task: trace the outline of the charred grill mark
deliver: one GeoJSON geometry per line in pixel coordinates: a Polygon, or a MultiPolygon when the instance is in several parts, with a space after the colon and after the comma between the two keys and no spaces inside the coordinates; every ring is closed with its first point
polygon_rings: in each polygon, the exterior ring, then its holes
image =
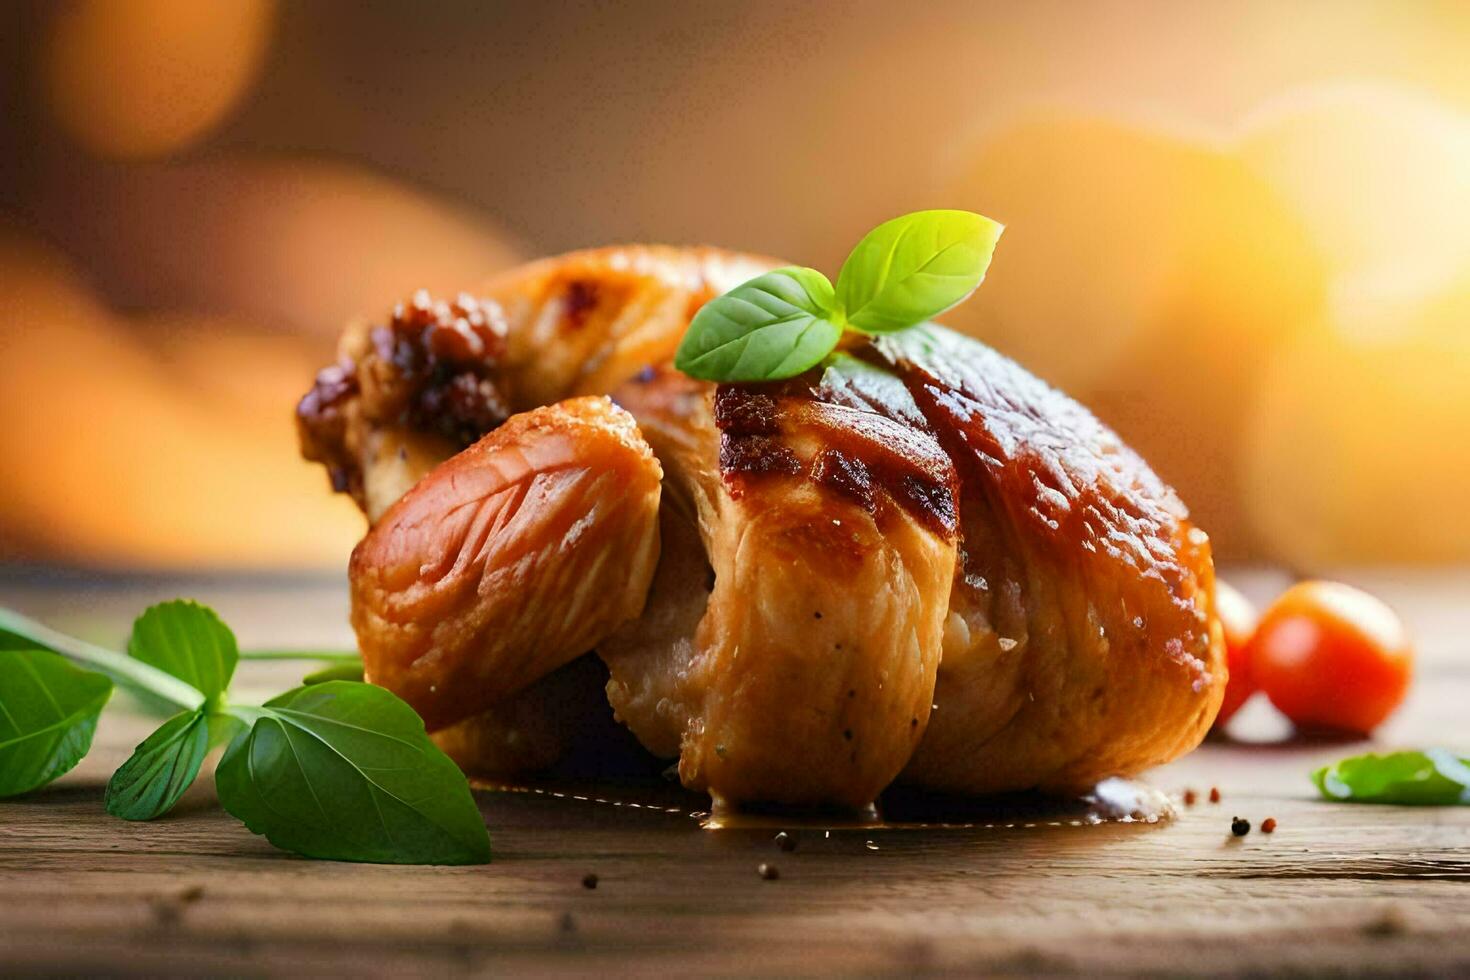
{"type": "Polygon", "coordinates": [[[585,325],[592,311],[597,307],[599,299],[599,290],[596,282],[584,279],[574,279],[567,283],[564,299],[563,321],[568,329],[577,330],[585,325]]]}
{"type": "Polygon", "coordinates": [[[771,474],[798,475],[802,470],[802,464],[793,451],[773,437],[758,435],[734,435],[726,433],[721,435],[720,456],[721,469],[727,476],[741,474],[771,474]]]}
{"type": "MultiPolygon", "coordinates": [[[[750,386],[721,384],[717,386],[714,401],[715,421],[720,430],[720,468],[727,478],[743,475],[766,474],[796,475],[802,471],[802,463],[791,449],[778,440],[779,427],[777,404],[773,396],[750,386]]],[[[733,481],[730,485],[731,492],[738,495],[739,487],[733,481]]]]}
{"type": "Polygon", "coordinates": [[[735,436],[770,435],[779,432],[777,404],[773,395],[748,385],[721,384],[717,387],[714,402],[715,423],[722,432],[735,436]]]}
{"type": "Polygon", "coordinates": [[[737,477],[755,474],[803,475],[814,483],[854,501],[870,514],[880,515],[885,496],[936,532],[952,539],[958,532],[957,505],[953,468],[926,427],[913,425],[907,417],[892,417],[850,400],[830,398],[813,375],[769,384],[720,384],[714,396],[715,421],[721,432],[721,468],[734,494],[742,490],[737,477]],[[787,443],[795,431],[811,434],[826,443],[807,463],[787,443]]]}
{"type": "Polygon", "coordinates": [[[875,512],[876,508],[869,471],[862,461],[838,449],[827,449],[819,454],[812,467],[812,477],[815,481],[855,500],[870,513],[875,512]]]}
{"type": "Polygon", "coordinates": [[[1022,503],[1019,509],[1042,535],[1070,536],[1089,543],[1092,549],[1176,586],[1188,576],[1179,565],[1173,538],[1186,514],[1172,492],[1114,434],[1088,412],[989,349],[974,343],[968,362],[961,353],[940,362],[890,344],[886,346],[921,410],[930,420],[966,485],[1005,487],[1005,496],[1022,503]]]}
{"type": "Polygon", "coordinates": [[[955,492],[952,488],[920,476],[906,475],[898,480],[895,489],[912,511],[924,516],[931,525],[941,528],[946,534],[952,535],[958,532],[958,517],[955,492]]]}

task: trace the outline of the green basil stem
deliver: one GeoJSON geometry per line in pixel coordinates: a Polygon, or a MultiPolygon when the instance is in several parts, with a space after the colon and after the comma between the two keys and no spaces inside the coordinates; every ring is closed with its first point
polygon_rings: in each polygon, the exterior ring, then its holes
{"type": "Polygon", "coordinates": [[[161,670],[128,656],[67,635],[8,609],[0,608],[0,631],[10,632],[80,664],[91,667],[124,685],[160,698],[181,710],[194,710],[205,702],[204,695],[191,685],[161,670]]]}
{"type": "Polygon", "coordinates": [[[307,660],[334,663],[357,663],[361,659],[359,653],[343,651],[281,650],[264,649],[239,651],[239,659],[261,661],[292,661],[307,660]]]}

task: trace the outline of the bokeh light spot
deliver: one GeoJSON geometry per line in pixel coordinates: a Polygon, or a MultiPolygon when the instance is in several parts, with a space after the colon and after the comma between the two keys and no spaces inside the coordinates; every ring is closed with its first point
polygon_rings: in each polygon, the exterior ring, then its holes
{"type": "Polygon", "coordinates": [[[266,52],[274,18],[274,0],[81,0],[58,8],[42,64],[49,103],[60,123],[74,139],[97,154],[122,158],[147,158],[174,152],[196,141],[221,121],[249,90],[266,52]]]}

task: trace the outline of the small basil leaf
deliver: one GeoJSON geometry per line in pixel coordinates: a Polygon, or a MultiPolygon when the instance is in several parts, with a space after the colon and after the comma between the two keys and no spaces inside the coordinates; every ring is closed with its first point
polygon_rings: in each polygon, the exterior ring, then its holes
{"type": "Polygon", "coordinates": [[[360,661],[355,663],[343,663],[331,665],[310,673],[303,678],[303,685],[313,685],[335,680],[362,682],[364,678],[364,670],[363,665],[360,661]]]}
{"type": "Polygon", "coordinates": [[[849,326],[864,333],[894,332],[931,318],[963,301],[982,282],[1003,226],[980,215],[965,211],[935,210],[912,213],[883,223],[863,238],[845,262],[837,279],[836,296],[849,326]]]}
{"type": "Polygon", "coordinates": [[[130,656],[166,672],[198,689],[210,701],[217,701],[227,689],[239,658],[236,640],[232,632],[212,609],[189,600],[175,600],[151,606],[135,621],[128,647],[130,656]]]}
{"type": "Polygon", "coordinates": [[[174,715],[139,745],[133,754],[113,775],[106,788],[104,803],[107,812],[122,819],[136,821],[151,820],[169,811],[194,781],[209,749],[210,741],[209,719],[201,708],[174,715]]]}
{"type": "Polygon", "coordinates": [[[1315,771],[1311,776],[1324,798],[1336,801],[1413,805],[1443,805],[1470,804],[1470,759],[1441,748],[1421,750],[1410,750],[1381,755],[1367,754],[1348,758],[1315,771]]]}
{"type": "Polygon", "coordinates": [[[359,862],[427,864],[477,864],[489,861],[490,849],[485,825],[462,772],[425,734],[423,723],[410,707],[388,691],[371,685],[332,681],[287,692],[258,709],[230,709],[253,719],[250,729],[229,746],[215,773],[220,803],[254,832],[265,835],[275,846],[310,857],[359,862]]]}
{"type": "Polygon", "coordinates": [[[73,768],[89,751],[99,716],[114,687],[106,676],[77,668],[56,654],[39,650],[0,650],[0,797],[20,795],[46,784],[73,768]]]}
{"type": "Polygon", "coordinates": [[[693,318],[675,357],[675,367],[692,377],[715,381],[764,381],[792,377],[815,366],[837,345],[842,326],[835,322],[833,288],[826,278],[813,269],[790,267],[765,273],[706,303],[693,318]]]}

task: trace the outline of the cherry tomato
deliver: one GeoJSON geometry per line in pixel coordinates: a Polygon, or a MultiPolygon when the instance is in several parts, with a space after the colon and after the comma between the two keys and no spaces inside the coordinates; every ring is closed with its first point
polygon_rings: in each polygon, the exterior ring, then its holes
{"type": "Polygon", "coordinates": [[[1215,729],[1221,729],[1257,689],[1247,652],[1247,646],[1256,622],[1257,614],[1253,606],[1242,594],[1225,582],[1216,580],[1215,609],[1223,629],[1227,658],[1228,681],[1222,705],[1214,723],[1215,729]]]}
{"type": "Polygon", "coordinates": [[[1327,728],[1368,734],[1402,702],[1410,681],[1413,654],[1406,630],[1394,612],[1377,598],[1344,584],[1316,581],[1300,583],[1285,592],[1267,609],[1249,643],[1247,652],[1255,681],[1276,707],[1299,727],[1327,728]]]}

